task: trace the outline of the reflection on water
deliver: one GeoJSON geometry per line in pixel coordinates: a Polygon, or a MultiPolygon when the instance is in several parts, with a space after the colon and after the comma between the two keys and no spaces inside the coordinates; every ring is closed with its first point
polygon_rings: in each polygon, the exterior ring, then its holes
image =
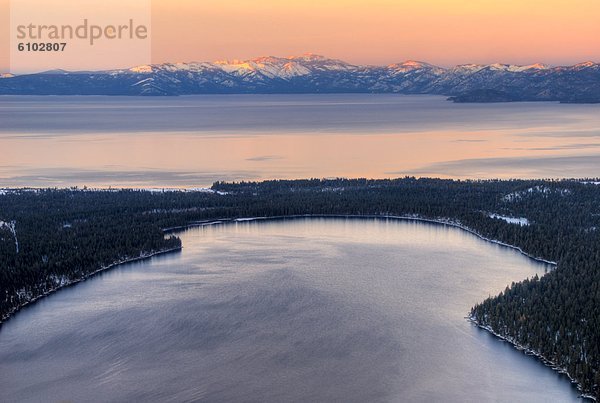
{"type": "Polygon", "coordinates": [[[567,379],[473,326],[463,318],[473,304],[503,289],[509,282],[544,272],[547,267],[506,248],[485,242],[456,228],[388,220],[328,219],[301,219],[230,224],[192,229],[183,233],[183,252],[123,266],[88,281],[61,291],[20,312],[3,326],[0,335],[0,401],[171,401],[342,402],[434,401],[457,402],[577,402],[577,394],[567,379]]]}
{"type": "Polygon", "coordinates": [[[409,175],[459,178],[562,177],[600,177],[600,105],[565,105],[554,103],[453,104],[438,96],[351,95],[241,95],[164,98],[108,97],[0,97],[0,149],[3,153],[0,168],[0,186],[71,186],[197,187],[209,185],[216,180],[324,177],[394,177],[409,175]]]}

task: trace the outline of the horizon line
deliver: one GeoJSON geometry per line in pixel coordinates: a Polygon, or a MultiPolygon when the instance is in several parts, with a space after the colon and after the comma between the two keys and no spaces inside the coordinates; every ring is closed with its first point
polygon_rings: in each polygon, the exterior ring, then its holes
{"type": "Polygon", "coordinates": [[[10,75],[16,76],[42,74],[55,72],[76,73],[94,72],[94,73],[125,70],[131,70],[139,67],[184,64],[182,65],[199,64],[230,65],[243,64],[249,62],[256,62],[262,59],[266,59],[270,58],[274,59],[295,60],[310,57],[317,59],[336,61],[352,66],[359,67],[390,67],[398,65],[403,65],[411,63],[417,63],[445,70],[449,70],[455,68],[465,66],[482,66],[487,67],[496,65],[501,66],[527,67],[532,66],[541,66],[545,69],[549,69],[565,67],[572,67],[589,64],[598,65],[600,62],[588,60],[571,64],[552,64],[539,61],[528,64],[518,64],[502,62],[484,63],[475,63],[469,62],[452,65],[442,66],[421,60],[413,59],[408,59],[398,62],[383,64],[371,64],[353,63],[333,57],[333,58],[319,54],[310,52],[306,52],[298,55],[284,56],[265,55],[244,59],[232,58],[234,59],[221,59],[210,61],[200,61],[196,60],[186,61],[169,61],[135,65],[127,67],[105,69],[99,70],[68,70],[60,68],[32,72],[14,73],[10,71],[0,72],[0,78],[5,78],[10,75]]]}

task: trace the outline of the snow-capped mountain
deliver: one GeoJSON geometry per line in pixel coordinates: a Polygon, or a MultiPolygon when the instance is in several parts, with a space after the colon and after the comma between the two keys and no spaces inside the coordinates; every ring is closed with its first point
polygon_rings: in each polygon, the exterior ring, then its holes
{"type": "Polygon", "coordinates": [[[173,95],[238,93],[368,93],[431,94],[446,95],[459,102],[522,101],[600,102],[600,65],[591,61],[571,66],[556,67],[540,64],[522,66],[496,63],[488,65],[466,64],[447,69],[423,62],[411,60],[386,66],[361,66],[312,54],[290,57],[263,57],[247,60],[233,60],[210,62],[170,63],[137,66],[129,69],[93,72],[51,72],[19,76],[3,75],[0,81],[0,94],[28,94],[173,95]]]}

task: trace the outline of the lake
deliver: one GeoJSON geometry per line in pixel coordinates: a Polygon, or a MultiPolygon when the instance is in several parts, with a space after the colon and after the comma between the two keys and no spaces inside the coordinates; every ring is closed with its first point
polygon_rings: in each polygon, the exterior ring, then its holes
{"type": "Polygon", "coordinates": [[[181,233],[184,248],[181,252],[123,265],[77,285],[58,292],[23,310],[3,325],[0,331],[0,401],[150,401],[273,402],[316,401],[375,402],[405,401],[418,402],[578,402],[578,394],[567,379],[463,319],[472,305],[500,292],[506,285],[549,270],[548,266],[525,257],[514,250],[482,240],[462,230],[441,225],[383,219],[303,218],[282,220],[249,221],[192,228],[181,233]]]}
{"type": "Polygon", "coordinates": [[[0,96],[0,187],[90,186],[95,187],[188,188],[209,186],[216,180],[248,180],[337,177],[389,178],[408,175],[450,178],[533,178],[600,177],[600,105],[582,105],[546,103],[454,104],[439,96],[377,94],[326,94],[320,95],[214,95],[181,97],[21,96],[0,96]]]}

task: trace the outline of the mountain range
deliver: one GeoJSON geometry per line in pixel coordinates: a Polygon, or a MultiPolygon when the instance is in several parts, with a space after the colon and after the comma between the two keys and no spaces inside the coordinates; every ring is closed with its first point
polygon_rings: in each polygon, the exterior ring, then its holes
{"type": "Polygon", "coordinates": [[[466,64],[447,69],[423,62],[411,61],[383,66],[361,66],[312,54],[290,57],[264,57],[248,60],[157,64],[138,66],[129,69],[87,72],[72,72],[57,70],[25,75],[0,74],[0,95],[127,95],[166,96],[199,94],[296,93],[382,93],[446,95],[456,102],[560,101],[579,103],[600,103],[600,63],[587,62],[569,66],[553,67],[542,64],[523,66],[504,64],[466,64]]]}

